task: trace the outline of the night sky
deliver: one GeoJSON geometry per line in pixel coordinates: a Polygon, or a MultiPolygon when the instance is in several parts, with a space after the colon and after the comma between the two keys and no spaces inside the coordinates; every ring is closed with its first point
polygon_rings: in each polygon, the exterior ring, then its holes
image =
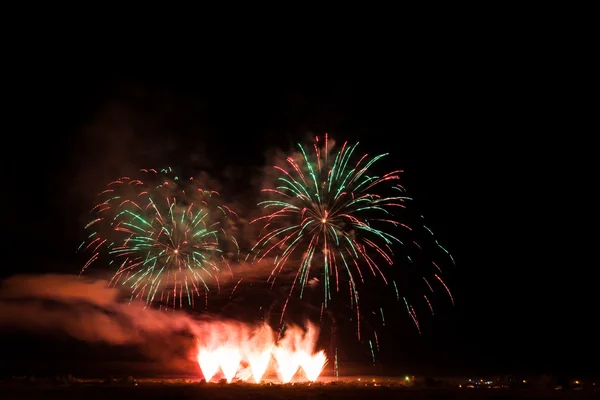
{"type": "MultiPolygon", "coordinates": [[[[117,65],[94,69],[91,62],[52,67],[18,83],[14,102],[17,125],[5,132],[4,160],[8,162],[9,181],[4,193],[3,277],[18,273],[79,273],[82,260],[74,254],[82,238],[83,219],[95,195],[109,180],[138,166],[181,165],[208,172],[212,177],[233,176],[237,186],[232,191],[247,194],[273,148],[288,149],[297,142],[327,131],[334,139],[360,141],[362,149],[372,154],[390,152],[386,167],[404,169],[403,181],[437,236],[457,261],[445,275],[457,302],[426,322],[423,335],[404,332],[402,346],[391,344],[401,365],[450,374],[467,372],[590,371],[598,358],[597,296],[593,296],[597,274],[574,238],[579,233],[563,219],[568,176],[564,171],[565,158],[562,145],[553,141],[556,127],[544,101],[544,85],[509,65],[489,58],[466,61],[457,56],[412,62],[407,68],[322,69],[316,64],[288,72],[276,67],[245,70],[154,68],[120,71],[117,65]]],[[[18,342],[10,348],[45,346],[18,342]]],[[[17,359],[28,351],[12,350],[17,359]]],[[[76,345],[78,354],[90,357],[76,345]]]]}

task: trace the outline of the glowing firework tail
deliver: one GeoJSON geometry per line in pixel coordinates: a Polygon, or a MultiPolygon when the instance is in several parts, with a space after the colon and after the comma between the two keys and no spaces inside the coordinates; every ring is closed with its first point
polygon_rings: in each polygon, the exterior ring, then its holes
{"type": "Polygon", "coordinates": [[[99,195],[100,201],[90,212],[92,219],[86,226],[88,237],[79,248],[92,253],[81,272],[102,258],[107,264],[115,266],[116,271],[111,281],[112,285],[122,284],[131,288],[132,298],[142,299],[148,303],[156,302],[173,307],[181,307],[185,303],[193,305],[195,297],[203,293],[205,297],[213,284],[219,285],[219,273],[229,265],[223,246],[223,239],[228,239],[237,248],[236,240],[227,233],[227,227],[235,213],[218,201],[218,193],[197,186],[193,179],[183,180],[173,174],[171,168],[162,170],[141,170],[143,178],[122,177],[110,183],[99,195]]]}

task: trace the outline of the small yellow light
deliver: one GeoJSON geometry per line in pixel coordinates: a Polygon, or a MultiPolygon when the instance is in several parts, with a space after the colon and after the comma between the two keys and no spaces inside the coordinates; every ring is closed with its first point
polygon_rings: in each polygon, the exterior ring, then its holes
{"type": "Polygon", "coordinates": [[[327,221],[326,217],[325,219],[324,217],[321,221],[323,222],[321,223],[326,223],[327,221]]]}
{"type": "Polygon", "coordinates": [[[576,385],[580,384],[580,382],[576,380],[575,383],[576,384],[578,384],[576,385]]]}
{"type": "Polygon", "coordinates": [[[526,380],[521,381],[524,383],[526,383],[526,380]]]}
{"type": "Polygon", "coordinates": [[[178,249],[175,249],[174,252],[176,254],[178,254],[178,249]]]}

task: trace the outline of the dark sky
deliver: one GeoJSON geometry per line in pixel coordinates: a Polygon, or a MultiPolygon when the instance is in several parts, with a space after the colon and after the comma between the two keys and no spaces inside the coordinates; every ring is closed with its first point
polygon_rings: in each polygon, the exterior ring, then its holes
{"type": "Polygon", "coordinates": [[[53,272],[78,273],[81,262],[73,254],[82,237],[81,217],[91,205],[90,195],[128,167],[182,163],[218,175],[248,176],[248,183],[264,164],[269,148],[286,148],[310,134],[329,133],[340,140],[360,140],[367,152],[391,152],[390,166],[405,170],[405,181],[436,234],[456,258],[456,268],[447,276],[457,304],[435,316],[422,336],[406,334],[406,347],[413,349],[400,354],[413,364],[446,371],[569,370],[589,370],[598,356],[598,329],[593,321],[598,302],[592,293],[597,275],[572,238],[574,229],[563,218],[567,192],[564,166],[568,152],[552,138],[557,134],[545,97],[550,91],[536,71],[481,51],[478,57],[448,50],[415,59],[407,64],[348,68],[320,67],[318,61],[289,70],[275,64],[270,67],[213,69],[170,66],[120,70],[117,60],[105,69],[88,60],[52,67],[19,81],[14,99],[18,124],[5,132],[4,160],[9,161],[4,224],[7,260],[3,263],[2,274],[53,272]]]}

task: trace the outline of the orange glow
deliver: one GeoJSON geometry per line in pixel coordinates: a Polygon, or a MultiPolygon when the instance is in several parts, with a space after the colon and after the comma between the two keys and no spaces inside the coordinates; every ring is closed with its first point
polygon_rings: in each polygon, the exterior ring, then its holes
{"type": "Polygon", "coordinates": [[[245,381],[252,381],[259,383],[266,373],[275,372],[282,383],[290,383],[298,373],[301,369],[307,380],[313,382],[317,380],[327,362],[327,358],[324,351],[315,352],[315,347],[318,336],[318,329],[312,325],[308,325],[305,331],[297,327],[290,327],[281,339],[276,342],[274,332],[266,325],[253,331],[244,326],[224,323],[212,325],[209,333],[199,345],[197,357],[198,364],[205,379],[208,383],[219,375],[229,383],[235,378],[245,381]]]}

